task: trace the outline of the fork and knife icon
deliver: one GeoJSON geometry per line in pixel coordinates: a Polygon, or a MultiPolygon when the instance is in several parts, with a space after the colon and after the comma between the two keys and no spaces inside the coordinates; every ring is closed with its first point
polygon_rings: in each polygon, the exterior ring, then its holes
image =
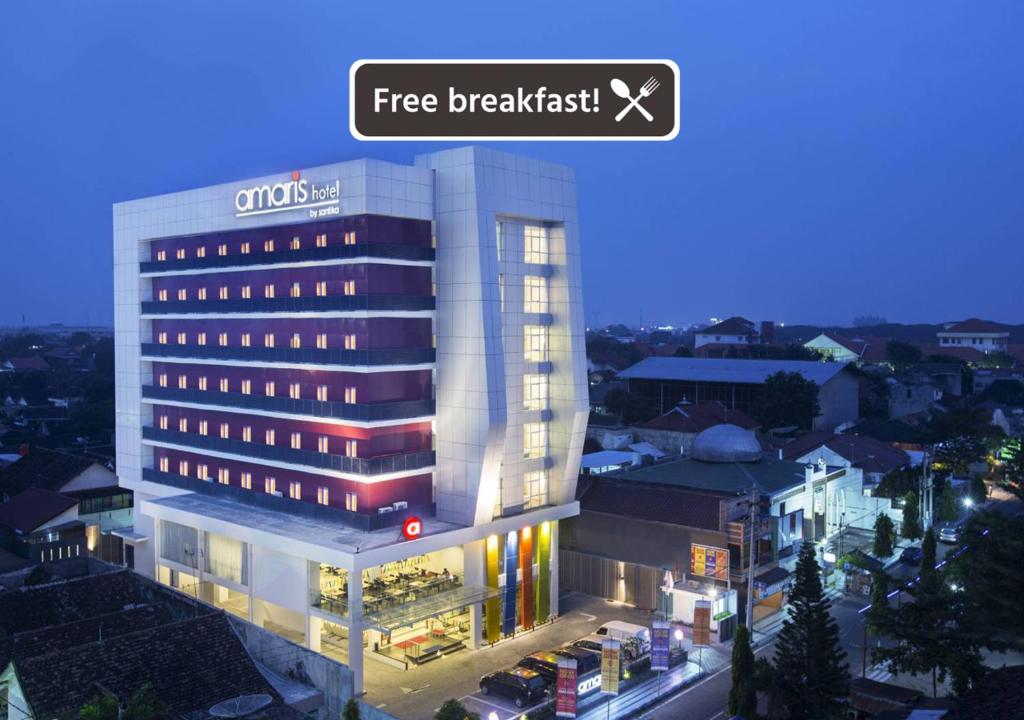
{"type": "Polygon", "coordinates": [[[621,98],[629,100],[629,104],[615,116],[615,121],[619,122],[634,108],[645,117],[648,122],[653,121],[653,116],[641,105],[639,101],[648,97],[661,85],[652,75],[640,89],[638,94],[633,98],[628,85],[622,80],[618,78],[612,78],[610,84],[614,93],[621,98]]]}

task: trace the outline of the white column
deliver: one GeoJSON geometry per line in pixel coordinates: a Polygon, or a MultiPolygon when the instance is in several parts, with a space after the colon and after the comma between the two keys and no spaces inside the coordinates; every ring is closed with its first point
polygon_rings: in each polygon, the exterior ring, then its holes
{"type": "Polygon", "coordinates": [[[321,618],[315,616],[309,613],[307,608],[306,625],[306,630],[307,644],[309,649],[315,652],[321,652],[321,636],[322,622],[321,618]]]}
{"type": "Polygon", "coordinates": [[[363,682],[363,627],[362,574],[361,570],[352,570],[348,576],[349,629],[348,648],[348,663],[353,675],[353,692],[354,696],[360,696],[364,693],[363,682]]]}
{"type": "MultiPolygon", "coordinates": [[[[485,567],[485,540],[479,540],[463,545],[463,562],[464,584],[468,586],[486,586],[485,567]]],[[[482,604],[478,602],[470,605],[470,635],[468,644],[470,649],[479,649],[482,630],[482,604]]]]}

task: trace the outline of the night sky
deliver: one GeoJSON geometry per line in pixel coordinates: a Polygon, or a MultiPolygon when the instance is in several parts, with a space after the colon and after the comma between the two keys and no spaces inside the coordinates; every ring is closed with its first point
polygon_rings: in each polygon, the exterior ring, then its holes
{"type": "Polygon", "coordinates": [[[451,143],[360,143],[348,135],[347,73],[358,58],[672,58],[682,67],[682,133],[670,143],[505,143],[502,148],[572,165],[577,171],[588,323],[682,323],[735,314],[794,323],[848,324],[855,315],[874,314],[905,322],[935,322],[975,315],[1006,322],[1024,322],[1024,42],[1024,5],[1019,0],[860,2],[499,2],[52,2],[6,3],[0,29],[0,325],[53,323],[112,323],[111,204],[117,201],[366,156],[401,162],[451,143]]]}

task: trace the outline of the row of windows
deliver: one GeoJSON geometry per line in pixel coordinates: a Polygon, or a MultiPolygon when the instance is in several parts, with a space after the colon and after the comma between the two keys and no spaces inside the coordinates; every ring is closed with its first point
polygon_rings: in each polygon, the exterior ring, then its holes
{"type": "MultiPolygon", "coordinates": [[[[355,230],[343,233],[343,245],[353,245],[357,243],[357,238],[355,230]]],[[[274,239],[266,239],[263,244],[263,251],[269,253],[275,252],[279,249],[276,244],[274,239]]],[[[288,244],[288,249],[293,251],[302,249],[302,242],[300,236],[294,236],[288,244]]],[[[327,234],[317,234],[314,239],[314,243],[317,248],[327,247],[327,234]]],[[[228,256],[228,246],[225,242],[217,245],[217,256],[228,256]]],[[[240,246],[240,254],[250,254],[252,250],[252,243],[243,241],[240,246]]],[[[195,249],[195,258],[206,258],[207,247],[200,246],[195,249]]],[[[187,258],[186,248],[178,248],[175,253],[175,259],[182,260],[187,258]]],[[[156,260],[162,262],[168,259],[167,250],[159,250],[156,255],[156,260]]]]}
{"type": "Polygon", "coordinates": [[[524,377],[524,408],[530,410],[544,410],[548,409],[549,390],[549,376],[544,374],[526,374],[524,377]]]}
{"type": "MultiPolygon", "coordinates": [[[[343,393],[343,402],[349,404],[357,404],[357,388],[353,386],[345,386],[343,393]]],[[[301,382],[287,383],[288,391],[288,397],[292,399],[302,399],[301,382]]],[[[323,402],[330,401],[328,385],[316,385],[315,400],[323,402]]],[[[248,396],[252,394],[252,379],[241,379],[237,391],[248,396]]],[[[277,385],[276,381],[266,381],[263,385],[264,395],[268,397],[276,397],[277,385]]],[[[223,377],[218,380],[218,391],[225,393],[233,392],[229,378],[223,377]]],[[[182,374],[177,376],[177,387],[182,390],[189,389],[189,379],[187,375],[182,374]]],[[[200,375],[196,380],[197,388],[201,391],[208,391],[209,387],[208,378],[200,375]]],[[[168,387],[168,373],[159,373],[157,380],[159,387],[168,387]]]]}
{"type": "MultiPolygon", "coordinates": [[[[318,297],[326,297],[328,293],[328,281],[321,280],[314,283],[314,294],[318,297]]],[[[288,289],[288,296],[292,298],[302,298],[302,283],[296,281],[292,283],[288,289]]],[[[343,284],[343,295],[353,296],[357,294],[356,280],[346,280],[343,284]]],[[[277,296],[277,285],[270,283],[263,286],[263,298],[272,299],[277,296]]],[[[253,299],[252,286],[247,284],[240,287],[241,299],[253,299]]],[[[219,286],[217,298],[221,300],[230,300],[229,286],[219,286]]],[[[204,301],[208,299],[208,288],[199,286],[196,291],[196,300],[204,301]]],[[[176,293],[176,300],[186,302],[189,298],[188,288],[179,288],[176,293]]],[[[157,297],[158,301],[164,302],[168,301],[170,296],[167,288],[158,290],[157,297]]]]}
{"type": "Polygon", "coordinates": [[[543,457],[547,454],[548,434],[548,430],[547,423],[543,422],[535,423],[524,423],[523,428],[523,453],[525,458],[536,458],[543,457]]]}
{"type": "MultiPolygon", "coordinates": [[[[524,262],[531,264],[546,264],[549,260],[549,248],[547,227],[527,225],[524,229],[524,262]]],[[[502,262],[505,245],[505,223],[498,221],[496,227],[498,261],[502,262]]]]}
{"type": "MultiPolygon", "coordinates": [[[[195,463],[195,475],[197,479],[212,482],[213,478],[210,474],[210,466],[205,463],[195,463]]],[[[278,494],[277,480],[274,476],[266,475],[263,479],[263,491],[269,494],[278,494]]],[[[288,486],[289,499],[302,500],[302,486],[300,481],[289,481],[288,486]]],[[[229,485],[231,481],[231,472],[229,468],[221,467],[216,469],[216,481],[223,485],[229,485]]],[[[248,471],[242,471],[239,478],[239,487],[251,491],[253,487],[253,473],[248,471]]],[[[317,503],[323,505],[330,505],[330,489],[326,486],[317,486],[317,503]]],[[[358,510],[358,495],[353,492],[345,492],[345,505],[346,509],[354,512],[358,510]]],[[[178,461],[177,471],[180,476],[190,477],[190,461],[183,459],[178,461]]],[[[170,459],[166,457],[161,457],[158,462],[159,471],[166,473],[170,471],[170,459]]]]}
{"type": "MultiPolygon", "coordinates": [[[[342,335],[344,350],[357,350],[357,337],[355,333],[342,335]]],[[[289,349],[302,349],[302,338],[300,333],[293,333],[287,340],[289,349]]],[[[315,337],[315,348],[320,349],[328,349],[328,333],[318,333],[315,337]]],[[[263,347],[272,348],[276,347],[277,337],[275,333],[263,333],[263,347]]],[[[239,335],[240,347],[252,347],[252,333],[244,332],[239,335]]],[[[206,331],[195,332],[196,345],[203,346],[207,345],[208,337],[206,331]]],[[[220,332],[217,338],[218,346],[225,347],[229,346],[229,334],[225,332],[220,332]]],[[[176,334],[176,345],[188,345],[188,333],[183,331],[176,334]]],[[[166,331],[162,331],[157,334],[157,343],[163,345],[168,344],[169,335],[166,331]]]]}
{"type": "Polygon", "coordinates": [[[524,328],[524,357],[527,362],[546,362],[548,358],[548,341],[549,337],[548,328],[545,326],[525,325],[524,328]]]}
{"type": "MultiPolygon", "coordinates": [[[[358,457],[358,441],[353,439],[345,439],[344,444],[344,456],[349,457],[358,457]]],[[[290,448],[298,450],[303,450],[302,433],[298,431],[291,431],[290,436],[290,448]]],[[[326,454],[330,452],[330,436],[320,435],[317,439],[317,451],[326,454]]],[[[202,419],[191,425],[198,430],[198,435],[209,436],[209,421],[202,419]]],[[[276,429],[269,428],[264,431],[264,443],[271,446],[276,444],[276,429]]],[[[219,437],[223,439],[230,439],[230,424],[222,421],[219,425],[219,437]]],[[[178,432],[185,433],[189,432],[190,423],[187,417],[179,417],[177,425],[178,432]]],[[[245,425],[242,429],[241,438],[243,442],[252,442],[253,433],[251,426],[245,425]]],[[[162,430],[168,430],[170,426],[168,415],[159,415],[158,420],[158,427],[162,430]]]]}

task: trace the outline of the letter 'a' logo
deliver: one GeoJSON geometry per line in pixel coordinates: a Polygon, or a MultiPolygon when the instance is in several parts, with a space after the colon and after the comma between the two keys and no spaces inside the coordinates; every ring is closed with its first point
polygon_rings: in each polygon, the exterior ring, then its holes
{"type": "Polygon", "coordinates": [[[418,538],[422,531],[422,523],[419,517],[413,516],[406,519],[403,525],[402,530],[403,536],[408,540],[412,540],[418,538]]]}

